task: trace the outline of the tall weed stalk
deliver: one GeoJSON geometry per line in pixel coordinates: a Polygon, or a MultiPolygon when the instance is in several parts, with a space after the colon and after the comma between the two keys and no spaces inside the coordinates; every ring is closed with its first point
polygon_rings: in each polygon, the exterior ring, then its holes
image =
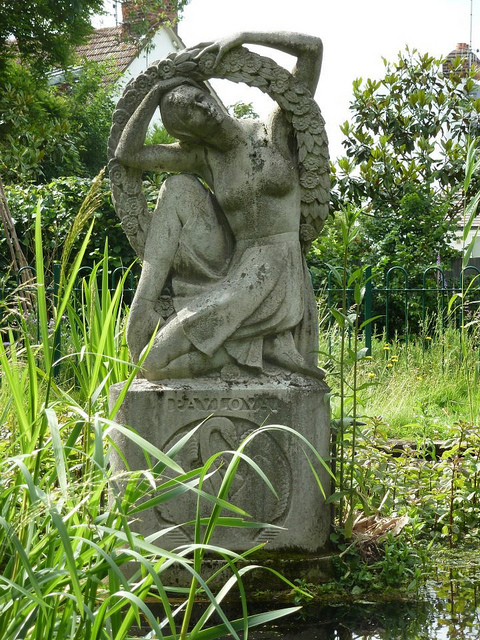
{"type": "Polygon", "coordinates": [[[360,346],[360,335],[367,325],[377,318],[361,321],[361,307],[365,294],[367,280],[366,267],[360,267],[349,271],[350,255],[350,248],[359,232],[358,218],[360,214],[360,210],[347,206],[341,211],[340,218],[342,237],[343,263],[341,269],[330,267],[334,280],[341,292],[341,308],[332,308],[331,313],[337,323],[340,333],[340,352],[337,364],[338,385],[339,391],[334,408],[335,416],[332,422],[333,441],[332,451],[336,480],[335,492],[328,499],[337,505],[337,520],[346,538],[351,537],[353,527],[354,509],[358,497],[354,479],[355,473],[355,464],[356,442],[359,425],[359,392],[370,383],[359,384],[358,363],[367,356],[368,349],[360,346]],[[351,294],[353,299],[348,299],[351,294]]]}

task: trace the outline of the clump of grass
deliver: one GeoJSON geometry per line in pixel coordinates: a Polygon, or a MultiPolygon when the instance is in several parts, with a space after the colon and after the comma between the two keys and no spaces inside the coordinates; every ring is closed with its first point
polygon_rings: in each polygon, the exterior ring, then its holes
{"type": "MultiPolygon", "coordinates": [[[[415,439],[427,436],[433,439],[447,437],[451,426],[459,421],[471,421],[469,393],[477,410],[475,421],[480,422],[480,389],[478,385],[470,386],[464,372],[467,367],[474,372],[478,370],[477,336],[475,331],[464,337],[467,342],[466,358],[462,356],[459,331],[455,329],[447,329],[444,333],[427,336],[411,337],[407,347],[399,338],[387,343],[382,337],[374,340],[372,346],[372,355],[364,358],[358,363],[360,392],[356,395],[359,405],[359,415],[362,420],[381,415],[390,437],[395,438],[415,439]]],[[[337,384],[335,376],[330,376],[329,383],[335,389],[337,384]]],[[[335,341],[330,341],[331,345],[336,348],[335,341]]]]}

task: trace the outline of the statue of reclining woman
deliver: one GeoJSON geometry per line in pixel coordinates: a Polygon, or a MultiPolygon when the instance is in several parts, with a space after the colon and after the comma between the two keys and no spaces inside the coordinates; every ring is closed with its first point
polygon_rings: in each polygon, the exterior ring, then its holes
{"type": "MultiPolygon", "coordinates": [[[[231,118],[202,85],[188,77],[153,83],[124,126],[115,149],[115,160],[128,169],[178,173],[164,181],[145,238],[142,272],[127,324],[127,341],[134,362],[138,362],[156,330],[155,338],[143,363],[144,376],[150,380],[189,378],[210,374],[232,363],[253,374],[277,369],[322,378],[324,372],[316,366],[318,342],[316,305],[302,250],[300,234],[302,195],[300,170],[314,175],[315,162],[305,168],[299,162],[292,121],[297,116],[298,131],[308,134],[300,114],[296,116],[276,107],[268,122],[231,118]],[[154,112],[159,106],[164,128],[180,142],[172,144],[145,145],[145,136],[154,112]],[[160,303],[168,287],[174,311],[165,319],[160,303]]],[[[213,71],[229,53],[245,43],[266,45],[298,57],[293,76],[296,93],[290,96],[300,112],[307,109],[318,82],[322,56],[322,42],[315,37],[289,33],[243,33],[215,43],[199,45],[193,52],[196,61],[209,60],[213,71]]],[[[328,206],[328,159],[325,152],[319,170],[324,190],[322,218],[328,206]]]]}

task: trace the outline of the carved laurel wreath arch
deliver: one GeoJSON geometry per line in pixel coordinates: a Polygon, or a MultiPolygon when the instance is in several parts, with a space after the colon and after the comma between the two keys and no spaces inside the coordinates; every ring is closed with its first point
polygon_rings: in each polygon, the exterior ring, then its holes
{"type": "Polygon", "coordinates": [[[328,214],[329,190],[330,186],[328,148],[324,121],[319,108],[308,89],[287,71],[272,60],[241,47],[237,47],[225,54],[220,63],[215,67],[216,54],[208,51],[196,59],[201,49],[192,49],[170,54],[167,58],[153,64],[135,79],[128,83],[113,115],[113,121],[108,144],[109,171],[115,208],[127,237],[137,254],[142,259],[151,216],[142,189],[142,171],[122,165],[114,156],[123,129],[147,93],[158,83],[165,83],[165,90],[189,80],[200,82],[216,77],[244,83],[257,88],[268,94],[280,107],[293,128],[296,140],[301,191],[301,223],[300,232],[302,243],[307,244],[319,235],[328,214]]]}

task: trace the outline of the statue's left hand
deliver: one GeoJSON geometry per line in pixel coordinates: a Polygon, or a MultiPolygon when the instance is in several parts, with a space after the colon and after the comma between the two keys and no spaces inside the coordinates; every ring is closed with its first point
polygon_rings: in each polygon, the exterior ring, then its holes
{"type": "Polygon", "coordinates": [[[216,67],[227,52],[236,47],[241,45],[243,42],[242,34],[236,34],[220,39],[214,42],[199,43],[194,49],[200,49],[199,53],[195,56],[196,60],[206,53],[211,52],[217,53],[214,67],[216,67]]]}

